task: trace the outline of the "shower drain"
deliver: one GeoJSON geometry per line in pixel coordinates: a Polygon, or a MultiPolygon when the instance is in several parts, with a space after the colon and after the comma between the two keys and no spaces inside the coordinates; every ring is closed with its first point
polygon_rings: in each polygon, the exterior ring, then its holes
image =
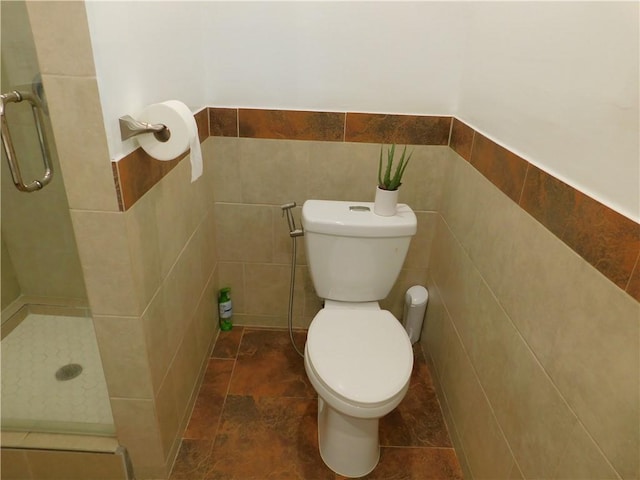
{"type": "Polygon", "coordinates": [[[55,376],[58,381],[66,381],[75,378],[80,375],[83,369],[81,365],[75,363],[71,363],[61,367],[56,371],[55,376]]]}

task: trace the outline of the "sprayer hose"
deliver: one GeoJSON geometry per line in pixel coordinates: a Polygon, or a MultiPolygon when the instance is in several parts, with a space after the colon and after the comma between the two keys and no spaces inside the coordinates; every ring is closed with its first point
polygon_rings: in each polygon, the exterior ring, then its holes
{"type": "Polygon", "coordinates": [[[296,237],[292,236],[293,245],[292,246],[292,253],[290,283],[289,301],[288,310],[288,328],[290,340],[293,347],[299,356],[304,358],[304,354],[298,349],[294,340],[293,333],[293,304],[294,294],[295,280],[296,260],[297,246],[296,237]]]}

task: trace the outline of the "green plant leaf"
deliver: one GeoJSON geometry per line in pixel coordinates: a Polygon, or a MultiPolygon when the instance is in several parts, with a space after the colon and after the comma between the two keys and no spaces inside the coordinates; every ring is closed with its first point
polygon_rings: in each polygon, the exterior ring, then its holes
{"type": "Polygon", "coordinates": [[[405,171],[413,152],[410,152],[408,156],[406,155],[407,148],[406,144],[398,162],[392,176],[393,165],[395,153],[395,144],[392,144],[388,151],[384,176],[382,176],[382,145],[381,147],[378,170],[378,183],[380,188],[387,190],[397,190],[400,186],[405,171]]]}

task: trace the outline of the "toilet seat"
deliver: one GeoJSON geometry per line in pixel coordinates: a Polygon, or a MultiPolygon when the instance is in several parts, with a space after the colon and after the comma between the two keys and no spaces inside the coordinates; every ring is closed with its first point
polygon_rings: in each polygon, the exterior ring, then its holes
{"type": "Polygon", "coordinates": [[[413,368],[413,354],[411,345],[406,333],[396,318],[389,311],[351,308],[322,309],[316,316],[309,327],[307,339],[306,352],[309,365],[325,387],[337,396],[350,403],[362,407],[375,407],[390,400],[406,389],[413,368]]]}

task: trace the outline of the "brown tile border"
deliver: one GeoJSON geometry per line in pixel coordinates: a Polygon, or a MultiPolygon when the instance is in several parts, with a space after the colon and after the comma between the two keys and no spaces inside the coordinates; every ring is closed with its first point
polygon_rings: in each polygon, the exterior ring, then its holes
{"type": "Polygon", "coordinates": [[[453,118],[450,142],[449,141],[449,146],[465,160],[470,161],[473,142],[475,134],[475,130],[465,124],[457,119],[453,118]]]}
{"type": "Polygon", "coordinates": [[[279,110],[238,109],[238,125],[239,137],[247,138],[304,140],[327,141],[342,141],[344,134],[344,113],[301,111],[279,110]]]}
{"type": "Polygon", "coordinates": [[[585,260],[632,297],[640,302],[640,225],[547,173],[477,132],[455,118],[450,146],[496,186],[585,260]]]}
{"type": "Polygon", "coordinates": [[[379,114],[361,113],[346,113],[345,142],[388,143],[422,145],[448,145],[452,117],[379,114]]]}
{"type": "Polygon", "coordinates": [[[209,107],[209,132],[210,136],[238,137],[238,109],[232,108],[213,108],[209,107]]]}
{"type": "MultiPolygon", "coordinates": [[[[640,301],[640,225],[618,213],[552,176],[453,117],[381,114],[371,113],[349,113],[208,107],[195,114],[201,143],[209,136],[298,140],[336,141],[430,145],[448,145],[463,158],[468,161],[491,182],[588,262],[636,300],[640,301]]],[[[185,155],[169,162],[159,162],[151,158],[140,148],[112,165],[121,211],[128,209],[176,165],[185,155]]]]}
{"type": "Polygon", "coordinates": [[[474,139],[471,152],[470,163],[481,173],[495,185],[504,193],[517,203],[520,198],[524,184],[528,163],[523,159],[480,134],[477,131],[474,135],[474,139]]]}
{"type": "MultiPolygon", "coordinates": [[[[112,162],[112,166],[120,211],[126,211],[180,162],[188,153],[183,154],[177,158],[169,161],[158,161],[150,156],[140,147],[116,162],[112,162]]],[[[205,108],[194,115],[198,129],[199,139],[201,143],[209,136],[209,110],[205,108]]]]}

